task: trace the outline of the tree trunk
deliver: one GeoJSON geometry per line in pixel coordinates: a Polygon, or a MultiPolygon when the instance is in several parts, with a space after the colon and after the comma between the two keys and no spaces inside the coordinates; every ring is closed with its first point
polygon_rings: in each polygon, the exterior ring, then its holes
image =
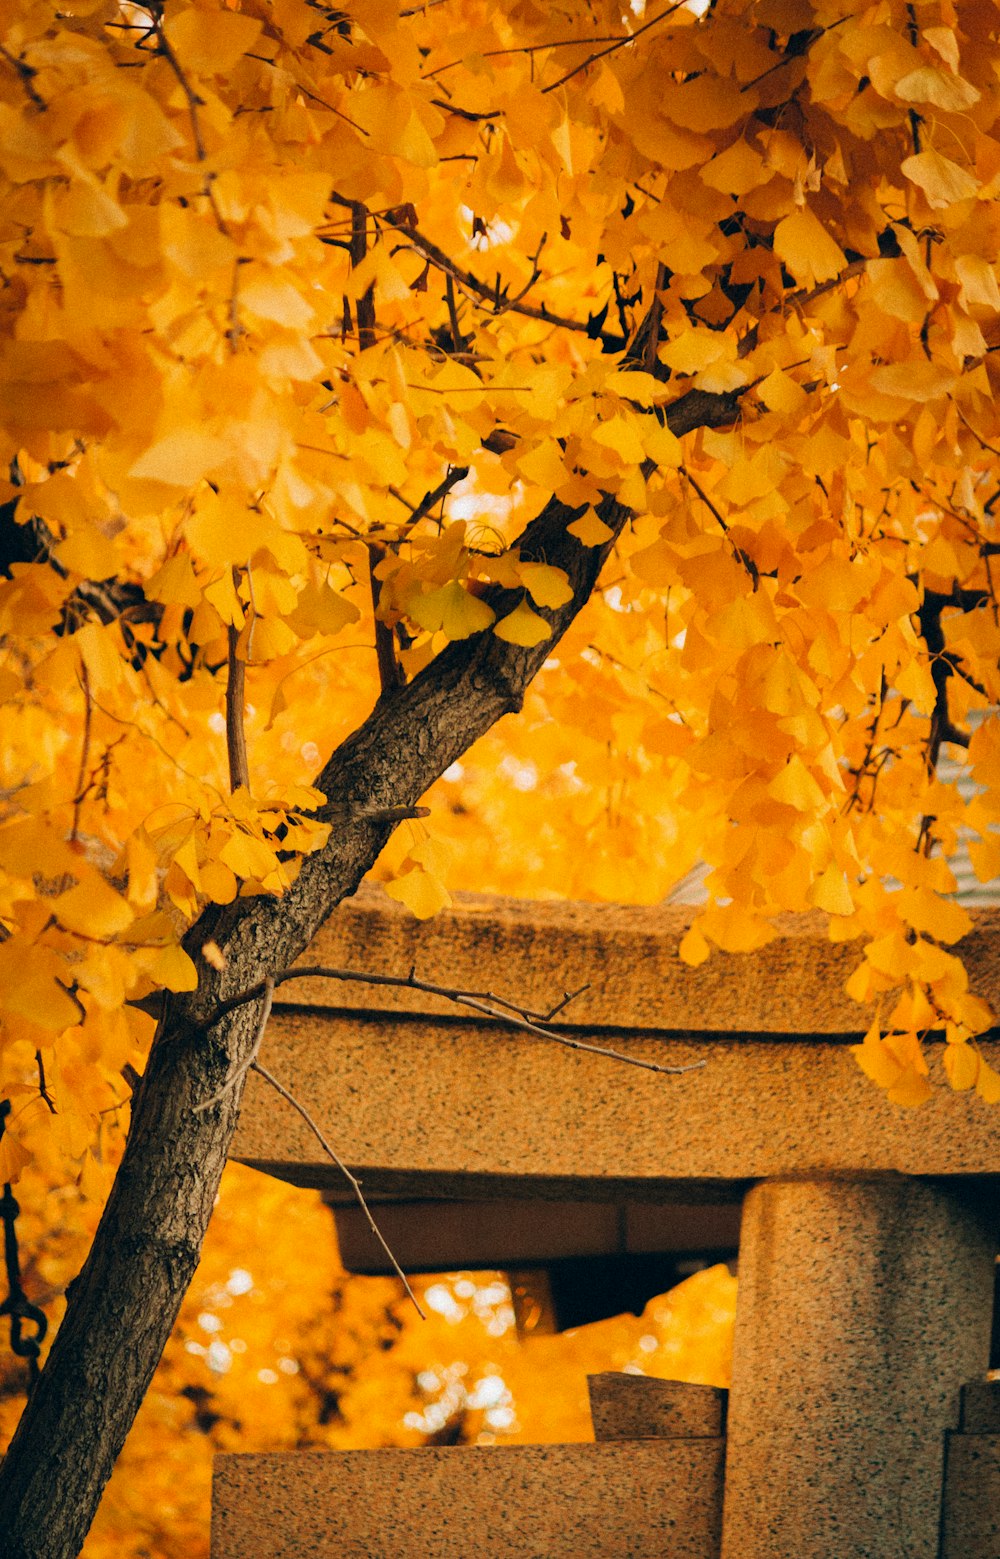
{"type": "MultiPolygon", "coordinates": [[[[0,1521],[4,1559],[76,1559],[104,1489],[152,1377],[197,1264],[239,1110],[243,1080],[205,1113],[192,1113],[247,1055],[256,1032],[256,1003],[237,1009],[208,1029],[205,1025],[220,1000],[247,989],[269,972],[292,963],[339,901],[353,893],[392,830],[360,817],[346,824],[336,821],[325,849],[306,859],[293,887],[281,899],[257,897],[205,910],[184,941],[201,970],[198,991],[166,999],[145,1075],[136,1092],[126,1150],[87,1261],[69,1290],[66,1315],[0,1470],[0,1521]],[[198,956],[210,937],[226,952],[226,966],[218,973],[198,956]]],[[[414,804],[437,777],[503,715],[520,709],[525,689],[588,598],[611,545],[587,549],[566,532],[578,513],[553,500],[519,540],[522,557],[565,568],[575,593],[566,607],[546,613],[553,636],[530,650],[511,645],[486,632],[450,645],[408,686],[387,690],[366,722],[334,754],[317,782],[341,817],[345,801],[372,808],[414,804]]],[[[676,434],[734,421],[738,398],[691,392],[668,409],[667,423],[676,434]]],[[[598,511],[617,537],[630,513],[611,498],[598,511]]],[[[495,589],[485,597],[500,615],[517,605],[518,594],[495,589]]]]}

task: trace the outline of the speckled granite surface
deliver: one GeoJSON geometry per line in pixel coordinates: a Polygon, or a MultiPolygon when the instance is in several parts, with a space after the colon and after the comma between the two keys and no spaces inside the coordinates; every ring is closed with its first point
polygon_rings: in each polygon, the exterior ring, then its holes
{"type": "MultiPolygon", "coordinates": [[[[734,1559],[938,1559],[944,1433],[958,1423],[958,1387],[986,1369],[991,1325],[995,1242],[991,1219],[981,1217],[953,1192],[926,1182],[889,1178],[866,1180],[775,1182],[755,1186],[745,1203],[732,1386],[729,1401],[723,1556],[734,1559]]],[[[978,1551],[956,1552],[953,1559],[980,1559],[978,1551]]]]}
{"type": "MultiPolygon", "coordinates": [[[[696,970],[686,967],[676,953],[693,912],[690,908],[524,901],[475,895],[457,895],[452,907],[421,923],[375,884],[363,884],[357,896],[343,903],[319,933],[302,961],[404,974],[414,965],[424,979],[476,989],[491,988],[541,1010],[587,981],[589,987],[571,1004],[566,1016],[583,1025],[660,1029],[753,1032],[853,1032],[859,1028],[859,1007],[843,993],[843,982],[857,961],[859,944],[831,944],[821,915],[780,917],[777,938],[753,954],[715,955],[696,970]]],[[[348,1009],[446,1013],[448,1005],[419,993],[306,981],[284,987],[283,998],[348,1009]]],[[[970,970],[971,987],[1000,1007],[1000,909],[973,910],[974,932],[959,946],[970,970]]]]}
{"type": "Polygon", "coordinates": [[[496,1448],[446,1448],[217,1456],[213,1490],[212,1559],[445,1559],[644,1559],[717,1559],[723,1448],[719,1438],[496,1448]]]}
{"type": "MultiPolygon", "coordinates": [[[[509,1030],[450,1021],[286,1011],[275,1013],[264,1041],[262,1061],[306,1105],[346,1162],[364,1171],[367,1192],[416,1196],[543,1195],[567,1198],[641,1200],[674,1181],[713,1182],[719,1190],[750,1178],[824,1170],[890,1169],[919,1174],[994,1173],[1000,1168],[1000,1112],[969,1093],[953,1094],[943,1079],[934,1097],[918,1111],[903,1111],[865,1078],[843,1043],[612,1037],[616,1047],[673,1064],[704,1058],[704,1067],[681,1076],[657,1075],[509,1030]]],[[[342,1190],[342,1181],[299,1116],[251,1076],[232,1155],[301,1183],[342,1190]]],[[[1000,1067],[1000,1044],[988,1042],[982,1051],[1000,1067]]],[[[597,1030],[583,1036],[608,1043],[609,1035],[597,1030]]]]}
{"type": "Polygon", "coordinates": [[[588,1376],[590,1411],[596,1440],[629,1440],[647,1437],[684,1438],[722,1435],[727,1391],[712,1386],[640,1376],[622,1372],[603,1372],[588,1376]]]}
{"type": "Polygon", "coordinates": [[[941,1559],[997,1559],[1000,1554],[1000,1434],[977,1434],[956,1433],[948,1435],[941,1559]]]}

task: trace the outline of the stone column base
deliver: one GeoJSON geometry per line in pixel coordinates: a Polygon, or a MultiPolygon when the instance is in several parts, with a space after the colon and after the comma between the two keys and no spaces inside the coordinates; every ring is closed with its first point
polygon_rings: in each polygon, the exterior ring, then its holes
{"type": "Polygon", "coordinates": [[[956,1425],[959,1387],[988,1366],[995,1249],[994,1222],[964,1189],[896,1175],[764,1181],[753,1188],[746,1198],[740,1246],[740,1280],[729,1416],[722,1559],[938,1559],[945,1430],[956,1425]]]}

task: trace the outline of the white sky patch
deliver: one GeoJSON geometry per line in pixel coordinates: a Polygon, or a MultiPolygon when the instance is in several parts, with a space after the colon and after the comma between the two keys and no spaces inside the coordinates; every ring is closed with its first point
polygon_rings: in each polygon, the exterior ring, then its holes
{"type": "Polygon", "coordinates": [[[463,205],[459,209],[460,218],[467,229],[470,246],[474,249],[482,251],[508,244],[516,234],[515,226],[501,220],[495,220],[486,224],[486,232],[479,231],[473,236],[473,224],[476,214],[471,208],[463,205]]]}
{"type": "Polygon", "coordinates": [[[224,1374],[230,1369],[232,1362],[232,1356],[229,1347],[219,1339],[214,1339],[207,1349],[206,1359],[209,1369],[218,1374],[224,1374]]]}
{"type": "Polygon", "coordinates": [[[517,791],[528,792],[537,788],[538,778],[538,771],[534,762],[517,758],[512,755],[506,755],[498,764],[498,770],[517,791]]]}
{"type": "Polygon", "coordinates": [[[430,1286],[423,1295],[426,1304],[432,1309],[450,1321],[457,1321],[461,1319],[464,1313],[463,1309],[456,1301],[449,1287],[444,1284],[438,1283],[430,1286]]]}

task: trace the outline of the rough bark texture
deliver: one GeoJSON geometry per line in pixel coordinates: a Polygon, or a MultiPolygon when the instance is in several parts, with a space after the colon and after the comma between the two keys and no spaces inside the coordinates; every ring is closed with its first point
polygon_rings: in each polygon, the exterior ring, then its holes
{"type": "MultiPolygon", "coordinates": [[[[388,838],[390,826],[359,818],[350,823],[336,822],[325,850],[306,860],[295,884],[281,899],[254,898],[207,910],[188,934],[185,946],[199,962],[201,982],[195,993],[167,998],[145,1076],[136,1092],[127,1147],[89,1257],[69,1293],[65,1319],[0,1470],[0,1529],[4,1559],[74,1559],[80,1550],[109,1476],[149,1384],[197,1264],[239,1110],[242,1083],[203,1114],[191,1107],[212,1095],[253,1044],[255,1007],[237,1009],[207,1032],[203,1024],[221,998],[241,991],[298,956],[337,903],[353,893],[388,838]],[[218,974],[198,958],[210,936],[226,951],[226,968],[218,974]]],[[[337,749],[318,781],[333,807],[412,805],[443,771],[502,716],[520,709],[525,689],[591,593],[610,547],[584,548],[565,529],[575,514],[554,499],[521,537],[521,556],[565,568],[574,589],[573,599],[559,611],[546,612],[553,636],[535,648],[521,649],[486,633],[450,645],[410,685],[385,692],[366,722],[337,749]]],[[[691,392],[668,410],[667,423],[675,433],[733,422],[738,398],[691,392]]],[[[617,537],[630,512],[607,498],[599,511],[617,537]]],[[[501,615],[517,598],[497,589],[487,597],[501,615]]]]}

